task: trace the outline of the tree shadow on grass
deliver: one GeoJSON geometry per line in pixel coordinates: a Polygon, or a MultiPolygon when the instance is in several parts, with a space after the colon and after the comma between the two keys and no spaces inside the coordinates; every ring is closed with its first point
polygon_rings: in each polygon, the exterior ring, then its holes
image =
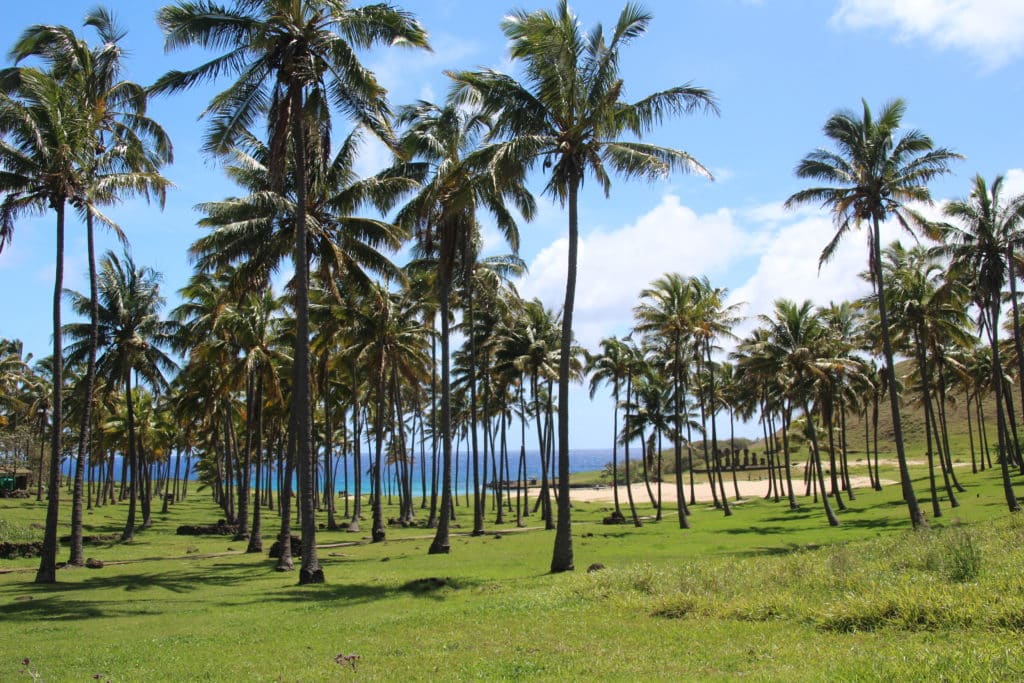
{"type": "Polygon", "coordinates": [[[766,546],[731,552],[728,554],[737,557],[761,557],[782,556],[792,554],[798,552],[816,549],[820,546],[813,544],[802,544],[790,543],[783,546],[766,546]]]}
{"type": "Polygon", "coordinates": [[[464,577],[427,577],[406,582],[400,585],[378,584],[331,583],[288,587],[274,593],[262,595],[257,602],[263,603],[274,602],[305,602],[329,600],[337,600],[346,605],[375,602],[380,600],[402,596],[409,596],[440,601],[446,600],[453,592],[479,586],[484,582],[464,577]]]}
{"type": "Polygon", "coordinates": [[[779,525],[763,526],[765,525],[754,525],[745,527],[722,529],[719,532],[733,535],[756,534],[764,535],[781,534],[792,531],[791,527],[779,525]]]}

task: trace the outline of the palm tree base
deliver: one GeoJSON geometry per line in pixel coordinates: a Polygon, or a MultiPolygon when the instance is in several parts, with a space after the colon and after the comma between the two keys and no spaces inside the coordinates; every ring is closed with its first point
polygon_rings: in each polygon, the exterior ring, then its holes
{"type": "Polygon", "coordinates": [[[441,544],[434,542],[436,543],[432,543],[428,551],[428,555],[441,554],[450,554],[450,545],[446,544],[441,544]]]}
{"type": "Polygon", "coordinates": [[[275,571],[282,572],[288,572],[294,570],[294,565],[290,559],[282,563],[280,560],[275,567],[275,571]]]}
{"type": "Polygon", "coordinates": [[[53,584],[57,583],[55,568],[40,568],[37,572],[34,583],[41,584],[53,584]]]}
{"type": "Polygon", "coordinates": [[[315,569],[301,569],[299,573],[299,585],[316,584],[321,584],[325,583],[325,579],[323,571],[320,567],[315,569]]]}

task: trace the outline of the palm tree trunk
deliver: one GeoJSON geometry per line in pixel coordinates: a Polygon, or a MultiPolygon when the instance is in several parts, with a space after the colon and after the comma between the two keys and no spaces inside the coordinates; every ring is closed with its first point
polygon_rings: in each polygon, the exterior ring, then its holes
{"type": "Polygon", "coordinates": [[[1016,261],[1012,244],[1008,249],[1007,257],[1008,267],[1007,278],[1009,282],[1011,307],[1013,327],[1013,341],[1018,363],[1018,374],[1021,396],[1021,410],[1024,411],[1024,342],[1021,338],[1021,331],[1017,289],[1016,261]]]}
{"type": "Polygon", "coordinates": [[[135,432],[134,403],[130,370],[125,379],[126,402],[127,406],[126,410],[128,431],[129,506],[126,523],[121,539],[122,542],[132,541],[134,534],[137,502],[138,498],[138,481],[139,457],[135,432]]]}
{"type": "Polygon", "coordinates": [[[640,527],[641,523],[638,516],[634,500],[632,488],[632,480],[630,470],[630,463],[629,450],[630,436],[629,423],[630,419],[629,408],[631,401],[631,395],[632,381],[631,374],[627,374],[626,402],[626,413],[624,417],[624,463],[625,471],[627,496],[633,522],[636,527],[640,527]]]}
{"type": "MultiPolygon", "coordinates": [[[[676,493],[679,528],[684,529],[690,528],[682,475],[682,456],[681,447],[683,418],[682,413],[681,394],[684,390],[681,378],[682,369],[681,365],[682,353],[680,336],[678,332],[673,332],[673,377],[674,391],[673,395],[675,430],[673,437],[676,493]]],[[[694,502],[694,490],[692,448],[688,437],[689,471],[691,494],[691,501],[694,502]]],[[[687,432],[689,436],[689,422],[687,418],[687,432]]]]}
{"type": "Polygon", "coordinates": [[[90,291],[90,327],[89,348],[85,381],[85,400],[79,434],[78,449],[72,503],[70,565],[79,566],[84,564],[83,537],[83,483],[85,459],[91,443],[91,431],[93,415],[94,393],[98,339],[98,288],[96,271],[93,216],[87,211],[86,218],[87,255],[88,260],[90,291]]]}
{"type": "Polygon", "coordinates": [[[262,553],[261,499],[263,448],[263,377],[257,377],[254,405],[255,417],[255,497],[253,503],[252,523],[246,553],[262,553]]]}
{"type": "Polygon", "coordinates": [[[826,489],[817,436],[809,403],[805,401],[804,406],[812,452],[811,457],[816,471],[817,481],[821,494],[821,498],[829,525],[834,527],[840,525],[839,521],[831,507],[826,489]]]}
{"type": "Polygon", "coordinates": [[[569,455],[569,400],[570,366],[573,336],[572,327],[578,264],[578,192],[581,181],[576,172],[570,172],[572,177],[568,180],[569,235],[566,292],[564,301],[559,365],[558,430],[558,483],[559,493],[557,503],[558,509],[556,534],[551,565],[551,572],[560,572],[574,569],[571,523],[569,455]]]}
{"type": "Polygon", "coordinates": [[[618,487],[618,461],[617,457],[618,431],[618,405],[619,401],[618,392],[618,378],[613,378],[613,443],[612,476],[613,498],[614,503],[613,510],[611,517],[618,521],[624,519],[621,509],[618,487]]]}
{"type": "Polygon", "coordinates": [[[281,572],[294,570],[294,564],[291,550],[292,488],[292,483],[294,475],[294,467],[297,445],[297,440],[294,417],[290,416],[287,433],[287,443],[285,451],[285,461],[283,474],[280,478],[279,509],[280,517],[280,529],[278,537],[279,545],[279,555],[275,570],[281,572]]]}
{"type": "MultiPolygon", "coordinates": [[[[56,556],[58,548],[57,530],[59,513],[60,458],[62,454],[62,416],[63,362],[62,347],[61,302],[63,294],[64,244],[65,203],[63,199],[53,202],[57,216],[56,235],[56,259],[52,315],[53,319],[52,390],[51,410],[52,420],[50,439],[51,453],[48,481],[48,503],[40,565],[35,576],[35,583],[56,583],[56,556]]],[[[41,470],[38,474],[41,482],[41,470]]]]}
{"type": "Polygon", "coordinates": [[[912,526],[916,528],[927,526],[927,522],[920,508],[913,488],[906,457],[896,380],[893,353],[890,335],[888,312],[886,307],[884,281],[882,275],[879,220],[877,216],[873,216],[871,248],[874,280],[878,303],[881,333],[892,416],[892,424],[901,480],[903,497],[907,506],[912,526]]]}
{"type": "Polygon", "coordinates": [[[1003,410],[1002,393],[1002,376],[1003,372],[1000,359],[998,338],[999,298],[998,290],[991,295],[992,300],[989,307],[989,324],[987,328],[992,354],[992,379],[993,389],[996,399],[997,421],[999,440],[999,459],[1005,498],[1010,512],[1019,512],[1021,508],[1013,489],[1009,473],[1009,450],[1010,444],[1006,443],[1006,422],[1003,410]]]}
{"type": "Polygon", "coordinates": [[[306,163],[305,116],[301,86],[291,83],[290,88],[296,200],[294,257],[296,338],[295,343],[292,411],[295,416],[296,440],[296,451],[299,479],[302,539],[302,562],[299,574],[299,585],[324,582],[324,575],[319,563],[316,548],[316,522],[313,477],[314,457],[312,440],[309,344],[309,260],[307,252],[306,205],[306,163]]]}
{"type": "Polygon", "coordinates": [[[452,509],[452,428],[450,372],[450,334],[449,311],[450,285],[450,271],[440,275],[441,346],[441,449],[442,453],[441,468],[441,506],[435,535],[427,554],[448,554],[450,550],[449,532],[452,509]]]}

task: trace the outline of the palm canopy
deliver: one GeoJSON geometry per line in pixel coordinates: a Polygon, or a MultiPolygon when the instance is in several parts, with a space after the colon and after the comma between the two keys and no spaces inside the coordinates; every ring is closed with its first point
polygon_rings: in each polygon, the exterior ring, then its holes
{"type": "Polygon", "coordinates": [[[645,33],[653,16],[635,5],[626,5],[608,37],[600,24],[585,34],[566,0],[560,0],[554,12],[514,10],[500,26],[511,44],[511,57],[523,65],[524,82],[494,70],[449,73],[456,83],[451,97],[458,104],[472,103],[497,116],[488,139],[502,142],[486,150],[485,156],[501,176],[515,175],[525,162],[530,169],[539,161],[552,172],[544,191],[564,204],[568,199],[570,186],[577,186],[588,172],[607,194],[611,190],[610,170],[629,178],[658,179],[675,170],[712,176],[706,168],[685,151],[619,139],[625,134],[642,138],[666,118],[700,111],[718,112],[712,92],[686,84],[658,92],[632,103],[621,101],[625,85],[619,74],[620,49],[645,33]]]}
{"type": "Polygon", "coordinates": [[[148,200],[155,198],[162,205],[170,183],[158,173],[160,168],[173,160],[172,145],[163,128],[147,115],[147,93],[141,85],[124,79],[124,51],[120,44],[126,33],[108,10],[96,7],[85,16],[84,25],[94,28],[99,38],[96,48],[78,37],[69,27],[60,25],[32,25],[24,31],[9,54],[17,62],[38,57],[50,73],[74,99],[77,114],[82,126],[81,154],[76,160],[80,177],[78,192],[68,195],[75,207],[115,230],[121,241],[125,239],[119,227],[98,208],[115,203],[127,196],[140,196],[148,200]]]}
{"type": "MultiPolygon", "coordinates": [[[[365,137],[362,129],[358,128],[347,136],[333,156],[318,155],[318,161],[309,165],[309,190],[306,194],[306,220],[308,251],[320,281],[339,299],[336,282],[343,281],[352,286],[368,287],[374,274],[401,280],[398,270],[382,251],[397,249],[405,237],[404,230],[386,221],[361,214],[368,209],[385,212],[405,193],[413,189],[416,180],[405,175],[400,167],[389,168],[367,178],[359,178],[353,167],[365,137]]],[[[226,167],[227,175],[249,194],[201,204],[197,207],[207,215],[198,222],[212,231],[196,241],[189,250],[200,270],[211,271],[231,266],[241,283],[259,284],[269,282],[270,276],[291,253],[297,201],[294,174],[288,172],[280,192],[272,191],[269,148],[252,134],[246,133],[232,153],[232,162],[226,167]]]]}
{"type": "Polygon", "coordinates": [[[22,215],[40,214],[50,209],[61,210],[70,198],[84,195],[79,164],[88,134],[87,117],[79,107],[71,89],[64,88],[61,81],[48,72],[32,67],[13,67],[0,70],[0,194],[4,195],[0,208],[0,251],[8,244],[13,236],[15,221],[22,215]]]}
{"type": "Polygon", "coordinates": [[[166,49],[175,50],[195,45],[225,52],[190,70],[168,72],[151,87],[154,92],[176,92],[227,73],[238,77],[225,91],[215,96],[201,116],[211,118],[203,149],[217,155],[229,153],[243,135],[260,117],[267,117],[271,151],[277,159],[284,155],[292,117],[298,114],[289,108],[290,88],[301,88],[320,92],[344,115],[368,127],[384,140],[392,140],[384,89],[374,75],[359,62],[356,51],[380,44],[427,47],[427,34],[411,14],[384,3],[352,8],[347,0],[238,0],[230,6],[207,0],[166,6],[157,13],[157,21],[166,36],[166,49]]]}
{"type": "MultiPolygon", "coordinates": [[[[151,268],[137,266],[131,256],[126,254],[123,259],[109,251],[101,260],[99,278],[99,332],[97,374],[112,380],[111,387],[126,383],[132,372],[156,390],[167,386],[166,374],[177,370],[176,362],[162,350],[169,347],[176,325],[160,318],[159,312],[165,301],[159,291],[159,274],[151,268]]],[[[69,364],[82,362],[89,352],[89,323],[72,323],[64,329],[72,341],[66,351],[69,364]]],[[[90,311],[89,298],[76,292],[68,292],[73,308],[79,315],[88,316],[90,311]]]]}
{"type": "MultiPolygon", "coordinates": [[[[1011,256],[1024,247],[1024,194],[1008,198],[1002,197],[1004,178],[998,175],[990,185],[979,174],[974,180],[970,197],[951,202],[944,207],[943,212],[951,221],[934,227],[935,236],[940,238],[944,246],[940,249],[951,259],[951,273],[969,284],[974,298],[984,313],[992,297],[999,297],[1009,278],[1011,256]]],[[[984,317],[979,320],[985,324],[984,317]]]]}
{"type": "Polygon", "coordinates": [[[847,232],[860,226],[863,221],[880,222],[892,217],[909,232],[923,220],[907,205],[911,202],[931,203],[931,195],[927,185],[935,177],[947,173],[949,161],[963,157],[946,148],[936,147],[930,137],[917,130],[899,131],[907,104],[901,99],[894,99],[884,105],[876,117],[864,99],[861,114],[848,110],[835,113],[824,123],[823,132],[834,146],[834,150],[819,148],[806,155],[794,170],[798,177],[827,183],[827,186],[813,187],[795,193],[785,201],[787,207],[816,203],[832,212],[837,231],[822,253],[819,264],[827,262],[847,232]]]}

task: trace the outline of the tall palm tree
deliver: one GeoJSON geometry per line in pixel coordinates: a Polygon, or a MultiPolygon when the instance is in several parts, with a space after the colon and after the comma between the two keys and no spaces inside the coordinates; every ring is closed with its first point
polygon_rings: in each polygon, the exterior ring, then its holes
{"type": "Polygon", "coordinates": [[[910,130],[898,135],[906,106],[903,100],[896,99],[884,104],[876,119],[865,100],[861,115],[851,111],[842,111],[830,116],[822,131],[835,147],[835,151],[820,148],[808,154],[798,165],[795,172],[798,177],[823,182],[829,185],[802,190],[787,198],[786,207],[818,202],[831,210],[837,231],[820,256],[819,266],[829,261],[845,234],[867,222],[869,233],[869,267],[877,299],[895,439],[903,493],[914,528],[927,524],[911,483],[903,440],[903,436],[881,262],[880,223],[890,218],[909,231],[920,222],[908,206],[909,202],[931,202],[931,196],[927,186],[930,180],[947,172],[949,162],[962,157],[948,149],[936,147],[930,137],[917,130],[910,130]]]}
{"type": "Polygon", "coordinates": [[[822,394],[828,375],[836,361],[830,357],[826,332],[820,318],[813,309],[810,300],[800,304],[787,300],[776,300],[772,316],[761,315],[759,320],[770,329],[762,352],[772,360],[785,379],[785,394],[804,409],[807,435],[810,441],[811,453],[827,519],[831,526],[839,526],[839,521],[831,507],[826,492],[817,434],[812,406],[822,394]]]}
{"type": "Polygon", "coordinates": [[[61,299],[63,288],[65,221],[68,202],[83,196],[82,159],[91,153],[88,114],[83,110],[75,88],[63,82],[53,69],[43,70],[34,67],[17,66],[0,70],[0,171],[0,196],[0,251],[12,240],[15,221],[24,215],[54,210],[56,218],[56,255],[53,302],[52,402],[53,427],[50,437],[51,460],[48,475],[48,507],[40,565],[35,578],[37,583],[56,583],[57,524],[59,512],[59,462],[63,452],[62,393],[64,381],[62,347],[61,299]]]}
{"type": "MultiPolygon", "coordinates": [[[[693,313],[694,309],[693,294],[689,279],[677,273],[669,273],[655,280],[640,293],[640,302],[634,309],[637,330],[644,334],[661,336],[665,343],[673,382],[674,418],[673,443],[679,527],[689,528],[682,476],[682,432],[688,363],[689,349],[693,339],[693,313]]],[[[690,478],[693,477],[691,456],[690,478]]]]}
{"type": "Polygon", "coordinates": [[[975,178],[970,197],[946,204],[943,213],[954,222],[935,227],[936,235],[940,237],[951,260],[950,270],[969,284],[974,301],[979,310],[978,323],[986,331],[991,351],[991,381],[995,398],[1000,461],[1005,498],[1011,513],[1021,509],[1010,480],[1008,462],[1012,445],[1007,438],[1007,417],[1004,411],[1004,372],[1000,358],[999,327],[1003,288],[1012,272],[1011,263],[1024,243],[1024,197],[1016,197],[1007,201],[1001,195],[1004,179],[999,175],[989,186],[979,174],[975,178]]]}
{"type": "Polygon", "coordinates": [[[513,11],[502,23],[502,29],[511,44],[511,58],[524,66],[525,83],[493,70],[455,73],[455,102],[476,102],[497,118],[489,137],[497,142],[483,149],[480,156],[501,176],[515,176],[539,164],[552,172],[544,191],[567,208],[569,237],[567,283],[563,308],[558,413],[558,523],[551,566],[553,573],[573,569],[569,489],[569,391],[573,317],[578,259],[578,195],[585,176],[591,175],[607,195],[611,188],[610,170],[629,178],[658,179],[673,169],[711,175],[699,162],[683,151],[621,139],[623,133],[641,137],[668,115],[717,110],[713,95],[707,90],[684,85],[655,93],[631,104],[620,99],[624,85],[618,71],[621,49],[646,31],[652,16],[631,3],[622,10],[613,30],[606,36],[600,24],[585,34],[566,0],[560,0],[554,11],[513,11]]]}
{"type": "MultiPolygon", "coordinates": [[[[711,457],[715,465],[722,507],[726,516],[732,515],[727,499],[718,449],[717,432],[718,393],[716,385],[715,363],[712,359],[712,353],[716,339],[732,337],[731,327],[738,321],[738,304],[725,305],[725,300],[728,292],[726,288],[712,287],[706,277],[690,277],[690,287],[693,292],[692,333],[696,346],[697,369],[699,374],[702,370],[707,372],[707,411],[710,417],[711,457]]],[[[707,450],[707,434],[705,434],[705,453],[707,450]]],[[[715,483],[713,475],[711,483],[713,490],[715,483]]],[[[708,471],[712,471],[709,462],[708,471]]]]}
{"type": "Polygon", "coordinates": [[[87,114],[86,131],[95,140],[94,151],[81,158],[83,194],[74,198],[73,203],[85,216],[93,326],[92,341],[94,349],[88,358],[84,386],[86,399],[81,413],[72,508],[70,565],[83,565],[82,526],[85,455],[90,440],[95,376],[95,346],[97,342],[97,281],[93,224],[98,221],[114,229],[124,243],[125,239],[119,227],[100,212],[99,207],[116,202],[129,195],[156,196],[162,206],[168,181],[160,175],[159,168],[172,159],[170,141],[161,127],[146,115],[146,92],[139,84],[122,79],[124,53],[119,43],[126,35],[109,11],[98,7],[87,14],[83,23],[96,30],[101,44],[93,49],[67,26],[35,25],[25,30],[11,54],[19,61],[32,57],[41,57],[65,87],[72,89],[80,107],[87,114]]]}
{"type": "MultiPolygon", "coordinates": [[[[590,396],[593,397],[601,383],[610,383],[612,387],[613,409],[613,434],[612,479],[614,506],[611,517],[618,522],[626,520],[621,510],[618,489],[618,463],[617,459],[619,436],[618,417],[620,401],[620,387],[629,372],[629,361],[626,344],[614,336],[609,338],[602,339],[600,343],[601,351],[596,354],[588,354],[586,370],[590,377],[590,396]]],[[[627,487],[632,483],[627,480],[627,487]]]]}
{"type": "MultiPolygon", "coordinates": [[[[110,380],[109,387],[124,387],[128,436],[127,452],[131,478],[129,508],[122,540],[128,541],[134,537],[140,465],[135,426],[134,378],[138,378],[155,389],[166,387],[165,373],[176,370],[177,366],[163,349],[169,347],[176,325],[161,319],[158,313],[164,302],[159,292],[159,274],[151,268],[137,266],[129,254],[121,258],[109,251],[101,260],[99,279],[99,310],[97,374],[110,380]]],[[[91,351],[91,323],[68,324],[66,331],[72,341],[67,350],[69,362],[82,362],[91,351]]],[[[70,292],[72,306],[79,315],[90,316],[91,300],[78,292],[70,292]]]]}
{"type": "Polygon", "coordinates": [[[324,582],[316,553],[308,318],[307,155],[311,128],[330,129],[329,102],[386,140],[391,140],[384,89],[360,63],[355,52],[379,44],[427,47],[426,33],[410,15],[383,3],[353,9],[346,0],[280,0],[240,1],[228,9],[207,0],[169,5],[158,11],[157,20],[165,34],[168,50],[196,45],[207,48],[228,48],[227,52],[191,70],[169,72],[154,85],[155,92],[179,91],[228,71],[238,75],[236,82],[212,100],[204,114],[213,116],[205,144],[206,152],[220,155],[231,151],[246,128],[259,117],[266,117],[270,134],[269,168],[272,190],[282,191],[287,161],[290,157],[296,197],[293,213],[296,335],[293,369],[292,422],[296,430],[302,525],[303,553],[299,584],[324,582]]]}
{"type": "Polygon", "coordinates": [[[420,257],[436,262],[435,284],[440,318],[441,366],[441,411],[440,420],[442,467],[442,504],[436,534],[428,553],[450,553],[449,526],[451,511],[451,456],[452,452],[450,310],[453,283],[458,275],[471,271],[479,249],[479,226],[476,215],[481,208],[490,212],[514,252],[518,250],[519,237],[516,222],[505,204],[511,204],[529,221],[535,210],[533,198],[525,189],[520,175],[503,176],[480,172],[463,162],[477,148],[491,121],[479,111],[449,104],[443,107],[424,101],[401,109],[398,121],[406,127],[401,140],[401,149],[411,159],[429,167],[422,189],[398,212],[397,221],[414,232],[420,257]]]}

